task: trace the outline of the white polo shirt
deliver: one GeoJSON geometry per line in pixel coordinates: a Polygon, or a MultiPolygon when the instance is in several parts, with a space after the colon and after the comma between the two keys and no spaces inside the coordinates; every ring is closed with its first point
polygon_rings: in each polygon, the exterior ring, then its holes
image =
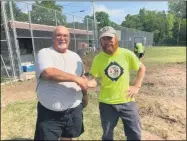
{"type": "Polygon", "coordinates": [[[36,69],[37,83],[37,87],[36,92],[37,90],[37,96],[38,100],[42,105],[48,109],[55,111],[63,111],[69,108],[73,108],[78,106],[82,101],[82,93],[81,89],[76,83],[72,82],[58,82],[50,80],[46,80],[40,77],[40,75],[44,69],[52,67],[74,75],[80,76],[84,73],[84,69],[82,61],[78,54],[72,51],[68,50],[64,53],[59,53],[52,47],[48,48],[44,48],[39,51],[37,55],[36,64],[35,62],[36,69]]]}

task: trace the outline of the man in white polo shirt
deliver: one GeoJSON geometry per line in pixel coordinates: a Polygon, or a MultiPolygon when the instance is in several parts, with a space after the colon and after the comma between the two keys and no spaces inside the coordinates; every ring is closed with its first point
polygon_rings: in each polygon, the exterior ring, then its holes
{"type": "Polygon", "coordinates": [[[74,138],[80,136],[84,132],[83,125],[83,117],[82,113],[83,107],[87,105],[87,91],[86,93],[87,85],[87,79],[81,76],[84,74],[84,69],[83,64],[80,57],[74,52],[68,50],[70,40],[70,36],[69,32],[67,28],[63,26],[57,26],[54,32],[53,37],[53,46],[48,48],[44,48],[39,51],[37,55],[36,63],[37,87],[36,91],[37,91],[38,104],[37,111],[37,120],[34,140],[59,140],[61,136],[66,140],[74,138]],[[83,99],[86,105],[82,104],[83,99]]]}

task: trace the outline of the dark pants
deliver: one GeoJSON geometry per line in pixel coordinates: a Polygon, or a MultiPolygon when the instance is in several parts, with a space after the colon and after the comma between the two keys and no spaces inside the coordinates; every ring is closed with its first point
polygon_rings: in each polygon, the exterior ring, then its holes
{"type": "Polygon", "coordinates": [[[57,140],[61,137],[71,138],[80,136],[84,131],[83,124],[83,115],[82,113],[83,107],[82,103],[78,106],[75,108],[70,109],[60,112],[52,111],[46,108],[39,103],[38,104],[38,108],[37,106],[38,114],[34,140],[57,140]]]}
{"type": "Polygon", "coordinates": [[[137,108],[135,102],[127,102],[129,103],[110,105],[111,104],[99,103],[100,115],[103,132],[102,140],[113,140],[113,133],[115,126],[116,126],[120,116],[120,119],[121,117],[124,127],[124,133],[126,137],[127,135],[127,140],[141,140],[141,129],[140,120],[137,108]]]}
{"type": "Polygon", "coordinates": [[[143,57],[144,53],[139,53],[139,57],[138,55],[139,59],[143,57]]]}

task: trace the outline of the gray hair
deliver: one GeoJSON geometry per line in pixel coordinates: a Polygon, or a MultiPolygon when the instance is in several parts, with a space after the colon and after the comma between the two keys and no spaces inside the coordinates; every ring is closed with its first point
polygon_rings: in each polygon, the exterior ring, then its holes
{"type": "MultiPolygon", "coordinates": [[[[58,27],[67,28],[67,27],[60,25],[56,26],[56,27],[53,31],[52,35],[52,39],[53,39],[56,33],[56,31],[58,27]]],[[[68,32],[70,35],[69,31],[68,29],[68,32]]]]}

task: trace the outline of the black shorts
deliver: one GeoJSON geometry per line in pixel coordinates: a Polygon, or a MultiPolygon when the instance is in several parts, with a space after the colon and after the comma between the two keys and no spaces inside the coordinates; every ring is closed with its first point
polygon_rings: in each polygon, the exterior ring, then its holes
{"type": "Polygon", "coordinates": [[[82,112],[83,108],[83,104],[82,103],[78,106],[74,108],[70,109],[60,112],[52,111],[48,109],[43,106],[38,102],[38,108],[37,106],[38,114],[36,125],[35,135],[34,140],[59,140],[60,137],[71,138],[77,137],[81,135],[84,131],[83,122],[83,116],[82,112]]]}
{"type": "Polygon", "coordinates": [[[142,58],[144,54],[145,53],[139,53],[139,58],[142,58]]]}

